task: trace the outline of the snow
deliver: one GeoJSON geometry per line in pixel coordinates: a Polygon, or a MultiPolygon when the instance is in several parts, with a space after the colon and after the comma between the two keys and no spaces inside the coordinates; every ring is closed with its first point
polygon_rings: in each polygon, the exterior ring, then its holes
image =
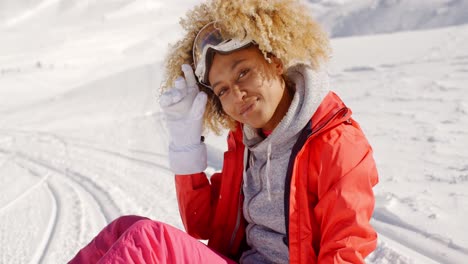
{"type": "Polygon", "coordinates": [[[468,22],[468,17],[466,13],[468,10],[468,0],[462,0],[384,0],[321,0],[316,1],[308,1],[315,15],[323,24],[333,37],[354,36],[368,34],[385,33],[401,31],[418,30],[464,24],[468,22]]]}
{"type": "MultiPolygon", "coordinates": [[[[64,263],[115,217],[126,214],[142,215],[183,228],[178,212],[173,177],[168,168],[167,153],[168,136],[156,98],[162,78],[162,66],[167,46],[182,34],[177,21],[198,0],[161,1],[153,0],[24,1],[0,0],[0,218],[0,263],[64,263]]],[[[369,1],[330,0],[308,2],[309,6],[334,36],[349,36],[332,40],[334,54],[331,66],[332,87],[352,109],[373,147],[381,181],[375,188],[376,206],[372,222],[379,234],[379,247],[368,259],[368,263],[465,263],[468,256],[468,239],[464,225],[468,218],[468,94],[465,87],[468,82],[468,22],[465,16],[467,1],[432,0],[428,1],[369,1]],[[426,23],[412,23],[422,17],[426,23]],[[350,22],[354,24],[347,27],[337,26],[350,22]],[[430,9],[438,15],[428,16],[430,9]]],[[[221,169],[226,136],[211,135],[207,135],[209,173],[221,169]]]]}

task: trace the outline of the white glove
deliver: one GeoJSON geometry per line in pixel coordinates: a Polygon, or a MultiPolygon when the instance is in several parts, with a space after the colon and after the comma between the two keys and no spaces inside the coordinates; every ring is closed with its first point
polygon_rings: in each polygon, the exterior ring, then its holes
{"type": "Polygon", "coordinates": [[[207,166],[207,153],[206,146],[201,140],[203,117],[206,108],[207,96],[204,92],[200,92],[198,88],[192,67],[187,64],[183,64],[182,69],[186,78],[180,77],[175,80],[175,87],[163,93],[160,99],[160,105],[166,117],[166,122],[170,137],[169,150],[169,159],[170,169],[176,174],[191,174],[201,172],[205,170],[207,166]]]}

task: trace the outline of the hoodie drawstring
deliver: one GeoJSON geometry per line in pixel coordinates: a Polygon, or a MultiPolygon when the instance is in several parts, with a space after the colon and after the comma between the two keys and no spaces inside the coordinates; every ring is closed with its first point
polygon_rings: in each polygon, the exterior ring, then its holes
{"type": "Polygon", "coordinates": [[[268,144],[266,167],[266,171],[265,175],[266,179],[266,185],[268,197],[268,200],[271,201],[271,193],[270,176],[270,168],[271,150],[271,143],[268,144]]]}

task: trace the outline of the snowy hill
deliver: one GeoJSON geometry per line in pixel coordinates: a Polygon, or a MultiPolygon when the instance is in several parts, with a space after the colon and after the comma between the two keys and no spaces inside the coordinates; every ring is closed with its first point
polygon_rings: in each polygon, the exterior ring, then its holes
{"type": "Polygon", "coordinates": [[[401,31],[406,31],[436,28],[454,25],[459,25],[468,23],[468,0],[352,0],[320,0],[316,1],[310,0],[312,10],[316,15],[317,19],[321,21],[333,37],[340,37],[356,35],[363,35],[401,31]]]}
{"type": "MultiPolygon", "coordinates": [[[[167,167],[167,134],[156,99],[162,76],[161,68],[167,44],[181,35],[177,18],[198,1],[102,0],[76,1],[60,0],[26,1],[0,0],[0,218],[0,263],[65,263],[107,223],[121,214],[139,214],[183,228],[178,212],[172,176],[167,167]]],[[[360,123],[373,147],[380,175],[380,182],[375,189],[377,204],[372,222],[379,234],[379,248],[367,259],[368,263],[465,263],[468,256],[468,240],[465,234],[465,223],[468,219],[468,201],[466,193],[468,186],[468,94],[465,87],[468,82],[468,27],[458,11],[466,7],[466,1],[398,1],[330,0],[309,2],[316,15],[331,28],[339,29],[339,21],[349,21],[341,28],[344,35],[369,34],[332,40],[334,54],[331,72],[333,88],[353,111],[355,119],[360,123]],[[439,10],[440,15],[423,23],[412,23],[428,15],[430,11],[439,10]],[[405,31],[392,34],[374,34],[388,31],[405,31]],[[357,15],[366,13],[367,21],[357,15]]],[[[210,173],[220,169],[226,136],[208,135],[210,173]]]]}
{"type": "MultiPolygon", "coordinates": [[[[164,5],[165,1],[151,0],[142,0],[138,1],[132,0],[89,0],[85,1],[69,0],[70,1],[60,0],[20,1],[8,0],[0,1],[0,24],[11,27],[23,24],[27,24],[36,26],[53,25],[58,22],[67,24],[77,22],[82,23],[86,21],[103,21],[111,19],[128,17],[133,16],[134,20],[136,16],[155,15],[164,15],[166,10],[170,10],[178,5],[164,5]]],[[[173,1],[174,4],[179,1],[173,1]]]]}

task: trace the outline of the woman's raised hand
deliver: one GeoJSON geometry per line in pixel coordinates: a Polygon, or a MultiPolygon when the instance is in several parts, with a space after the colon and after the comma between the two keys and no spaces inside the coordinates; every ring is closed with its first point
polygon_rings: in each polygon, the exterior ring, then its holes
{"type": "MultiPolygon", "coordinates": [[[[174,83],[174,87],[170,89],[163,94],[160,99],[160,106],[164,111],[167,117],[174,119],[178,119],[182,118],[191,112],[191,108],[195,99],[198,95],[204,98],[206,104],[206,96],[203,92],[199,92],[195,77],[191,66],[187,64],[183,64],[182,67],[185,77],[179,76],[174,83]]],[[[199,113],[192,113],[195,114],[201,114],[199,113]]],[[[194,109],[197,110],[202,110],[200,109],[194,109]]],[[[198,100],[202,100],[201,98],[198,100]]]]}
{"type": "Polygon", "coordinates": [[[169,161],[171,170],[176,174],[191,174],[201,172],[205,170],[207,165],[206,150],[206,146],[201,140],[201,136],[203,128],[203,116],[206,108],[207,96],[204,92],[199,91],[192,67],[185,63],[182,67],[185,78],[181,77],[177,78],[174,84],[174,87],[163,93],[160,99],[160,105],[166,118],[166,122],[170,138],[169,147],[169,161]]]}

